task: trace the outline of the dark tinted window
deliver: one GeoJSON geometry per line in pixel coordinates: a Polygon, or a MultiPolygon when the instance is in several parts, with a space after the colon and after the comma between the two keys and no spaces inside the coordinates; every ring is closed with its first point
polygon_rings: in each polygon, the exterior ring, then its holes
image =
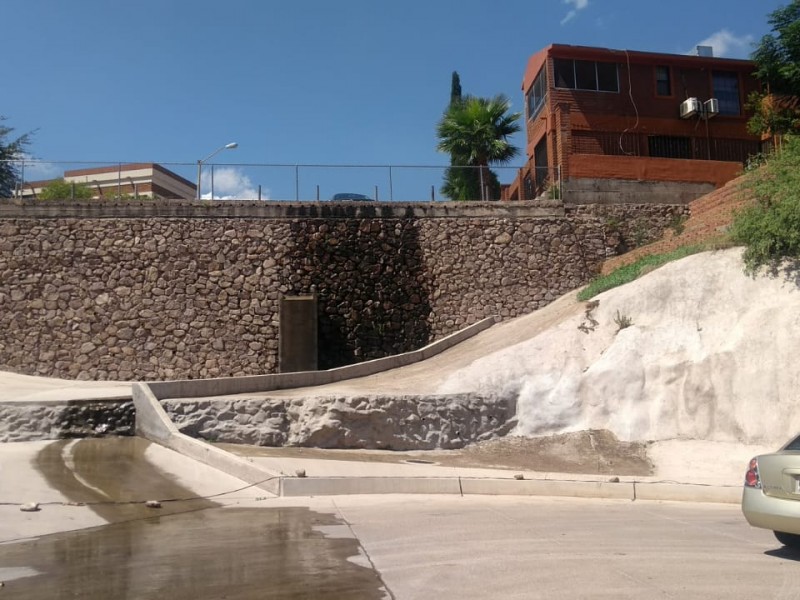
{"type": "Polygon", "coordinates": [[[596,64],[597,68],[598,90],[610,92],[619,92],[617,63],[606,63],[598,62],[596,64]]]}
{"type": "Polygon", "coordinates": [[[527,98],[528,118],[530,119],[537,115],[544,104],[546,93],[546,70],[542,69],[537,76],[528,92],[527,98]]]}
{"type": "Polygon", "coordinates": [[[656,66],[656,93],[660,96],[669,96],[672,94],[671,89],[671,85],[670,70],[668,66],[656,66]]]}
{"type": "Polygon", "coordinates": [[[555,87],[574,89],[575,85],[574,65],[572,60],[564,59],[554,59],[555,87]]]}
{"type": "Polygon", "coordinates": [[[784,446],[783,450],[789,450],[800,451],[800,436],[799,436],[794,439],[784,446]]]}
{"type": "Polygon", "coordinates": [[[738,76],[735,72],[714,71],[712,76],[713,82],[713,96],[719,100],[720,115],[740,115],[740,110],[738,76]]]}
{"type": "Polygon", "coordinates": [[[611,63],[563,59],[554,59],[555,87],[562,88],[595,91],[618,92],[619,88],[617,63],[611,63]]]}
{"type": "Polygon", "coordinates": [[[575,61],[576,87],[577,89],[588,90],[597,90],[597,76],[595,63],[591,61],[575,61]]]}

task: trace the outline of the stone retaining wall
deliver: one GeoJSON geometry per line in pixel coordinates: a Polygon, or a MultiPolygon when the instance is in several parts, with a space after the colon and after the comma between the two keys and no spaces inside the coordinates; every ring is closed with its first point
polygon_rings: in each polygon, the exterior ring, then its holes
{"type": "Polygon", "coordinates": [[[161,404],[180,431],[192,437],[210,441],[270,446],[297,446],[322,448],[416,450],[460,448],[470,443],[506,434],[515,423],[515,406],[505,398],[458,395],[422,397],[410,396],[377,397],[373,396],[316,398],[312,400],[262,397],[181,401],[164,399],[161,404]]]}
{"type": "Polygon", "coordinates": [[[159,380],[264,374],[278,371],[278,311],[281,296],[318,294],[319,367],[325,369],[412,350],[493,314],[510,318],[530,312],[592,279],[605,259],[632,241],[624,226],[634,222],[646,240],[659,233],[686,207],[586,206],[566,209],[513,203],[447,203],[404,205],[397,203],[328,204],[178,203],[17,203],[0,200],[0,342],[0,369],[29,374],[93,380],[159,380]]]}
{"type": "Polygon", "coordinates": [[[133,435],[135,412],[132,401],[77,401],[60,403],[18,403],[0,404],[0,443],[72,438],[99,437],[105,435],[133,435]]]}

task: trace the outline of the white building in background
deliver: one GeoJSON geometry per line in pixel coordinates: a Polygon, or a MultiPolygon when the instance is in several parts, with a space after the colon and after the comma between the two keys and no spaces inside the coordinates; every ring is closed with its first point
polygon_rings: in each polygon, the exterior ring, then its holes
{"type": "MultiPolygon", "coordinates": [[[[94,198],[107,198],[112,199],[118,196],[127,196],[169,199],[194,199],[196,194],[196,185],[157,163],[132,163],[94,168],[64,171],[63,180],[68,183],[73,182],[87,185],[96,192],[94,198]]],[[[35,198],[49,184],[56,180],[25,181],[18,191],[18,196],[25,198],[35,198]]]]}

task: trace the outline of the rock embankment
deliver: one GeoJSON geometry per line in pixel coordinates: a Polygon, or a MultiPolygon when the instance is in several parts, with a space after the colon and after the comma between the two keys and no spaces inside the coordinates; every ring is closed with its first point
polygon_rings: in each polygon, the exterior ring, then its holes
{"type": "Polygon", "coordinates": [[[197,438],[218,442],[243,443],[264,446],[303,446],[323,448],[342,448],[420,450],[460,448],[470,443],[506,434],[514,425],[514,405],[490,395],[430,396],[396,396],[388,397],[363,395],[347,397],[324,397],[311,399],[255,397],[184,400],[164,400],[162,405],[181,432],[197,438]]]}
{"type": "Polygon", "coordinates": [[[96,437],[107,435],[134,435],[135,410],[132,401],[74,401],[74,402],[20,403],[0,404],[0,443],[73,438],[96,437]]]}

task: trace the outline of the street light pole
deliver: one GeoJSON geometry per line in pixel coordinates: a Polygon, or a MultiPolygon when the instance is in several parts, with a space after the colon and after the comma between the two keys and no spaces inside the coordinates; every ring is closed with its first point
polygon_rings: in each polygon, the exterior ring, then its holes
{"type": "Polygon", "coordinates": [[[197,161],[197,172],[196,195],[196,199],[200,200],[201,196],[201,179],[202,167],[203,163],[207,161],[220,152],[227,149],[234,149],[238,147],[238,144],[236,142],[232,142],[220,147],[216,150],[206,157],[197,161]]]}

